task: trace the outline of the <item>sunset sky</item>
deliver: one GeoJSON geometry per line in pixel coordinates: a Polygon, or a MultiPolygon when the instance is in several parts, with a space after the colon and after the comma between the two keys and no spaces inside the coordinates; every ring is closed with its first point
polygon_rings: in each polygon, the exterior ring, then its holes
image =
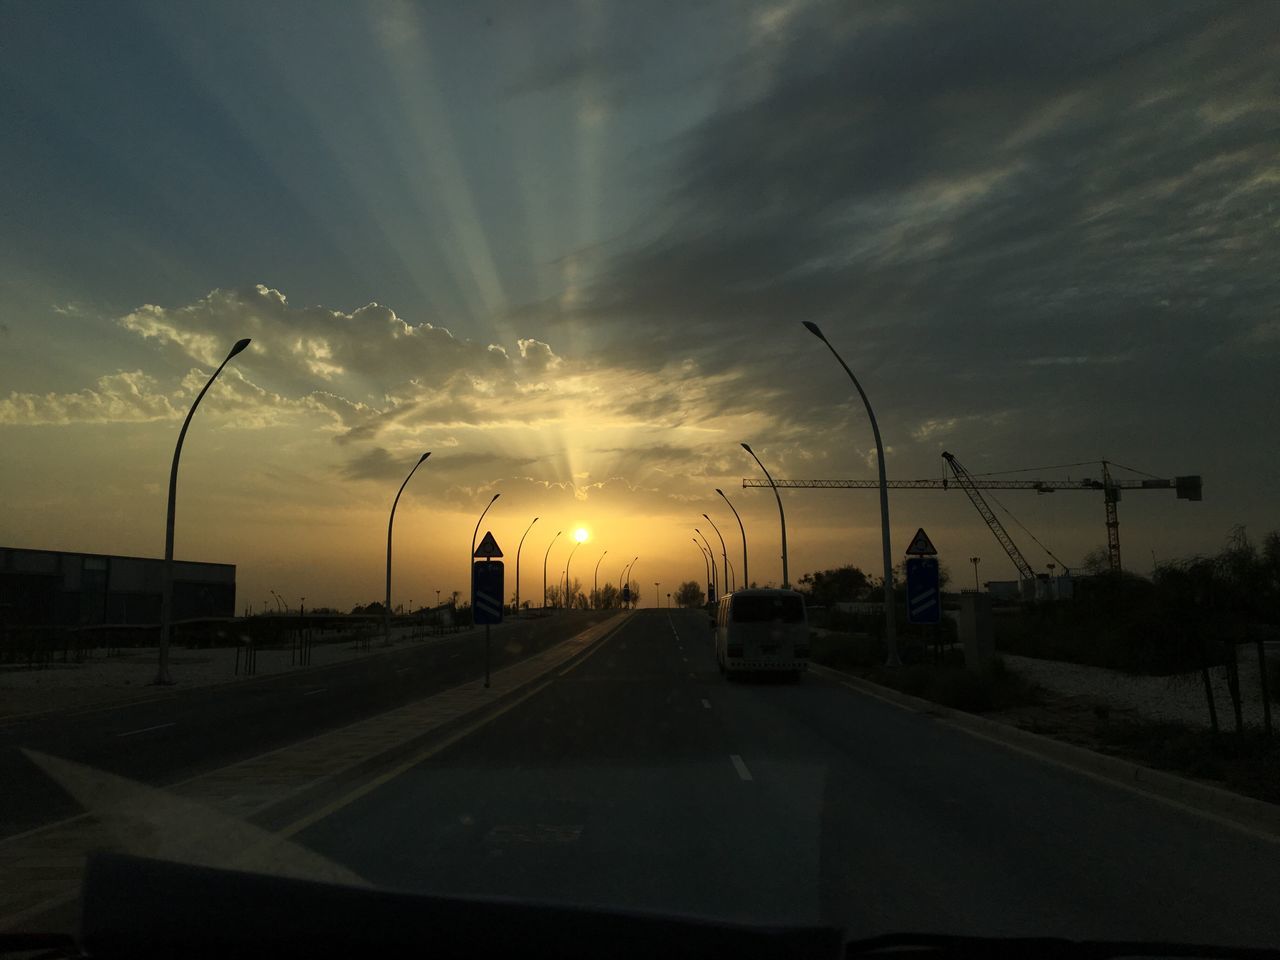
{"type": "MultiPolygon", "coordinates": [[[[1202,504],[1154,491],[1127,495],[1119,506],[1126,567],[1218,549],[1235,523],[1257,536],[1280,525],[1275,427],[1280,410],[1280,3],[738,2],[386,3],[2,3],[0,18],[0,545],[161,556],[167,479],[176,433],[195,393],[237,338],[254,338],[201,403],[184,447],[177,511],[177,557],[237,564],[240,606],[270,597],[345,607],[382,597],[387,515],[397,487],[423,451],[433,452],[408,485],[396,516],[395,601],[420,603],[464,586],[472,526],[493,493],[502,493],[485,522],[507,554],[510,596],[517,540],[536,514],[523,555],[521,598],[540,596],[543,553],[559,529],[550,569],[562,571],[577,526],[590,531],[571,572],[614,582],[632,556],[648,602],[705,570],[690,537],[710,513],[740,567],[738,526],[714,490],[724,488],[747,524],[752,580],[780,581],[778,513],[770,491],[740,487],[759,470],[738,444],[749,441],[776,478],[875,478],[875,450],[865,412],[837,363],[800,325],[816,320],[861,378],[879,417],[891,478],[940,477],[946,448],[976,473],[1111,459],[1156,475],[1204,474],[1202,504]]],[[[792,575],[849,562],[879,572],[879,513],[875,491],[784,492],[792,575]]],[[[890,497],[895,556],[924,525],[953,575],[1012,579],[1016,572],[961,492],[901,492],[890,497]]],[[[1015,516],[1069,564],[1106,542],[1100,493],[998,494],[1015,516]]],[[[1044,569],[1046,554],[1008,520],[1032,566],[1044,569]]],[[[1097,465],[1040,470],[1041,478],[1097,476],[1097,465]]]]}

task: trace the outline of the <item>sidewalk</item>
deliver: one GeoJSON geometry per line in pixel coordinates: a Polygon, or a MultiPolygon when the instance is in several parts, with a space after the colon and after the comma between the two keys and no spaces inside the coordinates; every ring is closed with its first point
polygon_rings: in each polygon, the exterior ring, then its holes
{"type": "MultiPolygon", "coordinates": [[[[80,663],[53,662],[38,670],[12,666],[0,667],[0,720],[21,715],[112,704],[160,696],[174,692],[246,679],[243,648],[237,674],[237,649],[233,647],[190,649],[176,645],[170,651],[170,672],[176,684],[166,687],[151,686],[157,671],[158,647],[126,648],[118,656],[106,657],[101,653],[80,663]]],[[[393,629],[390,645],[379,636],[366,647],[353,638],[331,638],[313,644],[310,668],[301,668],[293,660],[296,655],[289,649],[258,649],[255,676],[259,677],[324,666],[381,654],[391,650],[448,640],[481,630],[473,627],[437,637],[429,632],[415,639],[411,626],[393,629]]]]}
{"type": "Polygon", "coordinates": [[[86,808],[86,813],[0,841],[0,929],[20,929],[50,911],[74,902],[89,851],[109,850],[212,866],[356,883],[360,878],[287,840],[311,820],[302,812],[325,794],[366,779],[375,768],[408,755],[452,729],[464,736],[467,724],[536,690],[538,683],[587,652],[629,616],[621,612],[525,660],[494,672],[489,689],[478,679],[316,737],[215,770],[161,790],[68,761],[30,752],[28,756],[86,808]],[[278,820],[293,821],[274,831],[255,825],[278,820]]]}

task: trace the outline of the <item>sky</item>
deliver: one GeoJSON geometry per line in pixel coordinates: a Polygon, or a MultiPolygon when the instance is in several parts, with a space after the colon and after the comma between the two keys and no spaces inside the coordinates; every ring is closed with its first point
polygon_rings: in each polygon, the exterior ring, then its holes
{"type": "MultiPolygon", "coordinates": [[[[400,482],[427,450],[396,511],[393,602],[417,604],[466,587],[470,539],[480,512],[506,554],[508,595],[523,531],[521,598],[539,601],[544,558],[555,581],[579,527],[591,535],[573,557],[574,578],[615,582],[632,557],[647,603],[706,571],[693,540],[697,526],[741,573],[742,542],[718,486],[742,514],[753,582],[781,582],[779,510],[739,442],[749,442],[776,479],[875,478],[877,454],[865,410],[842,370],[800,321],[816,321],[858,375],[878,416],[890,479],[940,478],[947,449],[972,472],[1046,478],[1097,477],[1102,458],[1160,477],[1203,474],[1204,502],[1178,501],[1170,491],[1128,493],[1118,507],[1126,568],[1217,550],[1237,523],[1257,537],[1276,527],[1280,460],[1269,428],[1280,416],[1280,5],[1273,3],[778,2],[362,3],[5,3],[0,18],[0,545],[150,556],[162,555],[168,470],[179,427],[199,389],[238,338],[253,338],[204,397],[182,449],[175,556],[236,564],[241,607],[281,596],[342,608],[382,597],[388,512],[400,482]]],[[[785,491],[790,576],[849,563],[878,572],[881,522],[874,490],[785,491]]],[[[890,504],[894,556],[924,526],[952,575],[1012,579],[1016,571],[961,492],[893,491],[890,504]]],[[[999,493],[998,512],[1036,570],[1049,560],[1023,527],[1071,566],[1107,541],[1100,493],[999,493]]]]}

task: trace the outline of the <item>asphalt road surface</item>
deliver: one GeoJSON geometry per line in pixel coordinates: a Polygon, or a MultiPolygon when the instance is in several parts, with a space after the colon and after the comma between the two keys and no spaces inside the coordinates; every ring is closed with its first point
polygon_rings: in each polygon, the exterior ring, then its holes
{"type": "Polygon", "coordinates": [[[299,835],[298,840],[381,886],[438,893],[497,895],[632,907],[739,919],[834,922],[860,935],[906,930],[968,934],[1136,938],[1260,945],[1280,943],[1280,844],[1017,753],[811,675],[796,683],[726,682],[714,664],[704,614],[644,610],[571,670],[493,721],[434,755],[394,772],[299,835]]]}
{"type": "MultiPolygon", "coordinates": [[[[472,679],[483,673],[484,635],[478,631],[396,648],[378,655],[215,686],[160,692],[152,700],[0,721],[0,838],[81,812],[79,806],[19,752],[21,746],[79,762],[153,786],[163,786],[356,721],[472,679]]],[[[573,613],[525,621],[509,621],[493,629],[491,649],[493,669],[538,652],[610,615],[611,611],[573,613]]]]}

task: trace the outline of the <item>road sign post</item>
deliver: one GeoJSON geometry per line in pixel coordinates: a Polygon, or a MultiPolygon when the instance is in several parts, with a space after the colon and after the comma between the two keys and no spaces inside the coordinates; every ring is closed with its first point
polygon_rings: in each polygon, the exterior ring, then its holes
{"type": "Polygon", "coordinates": [[[473,555],[480,562],[473,562],[472,575],[472,602],[473,624],[485,626],[485,688],[490,687],[490,629],[492,624],[500,624],[503,620],[504,576],[504,564],[499,559],[503,554],[491,532],[487,532],[473,555]]]}

